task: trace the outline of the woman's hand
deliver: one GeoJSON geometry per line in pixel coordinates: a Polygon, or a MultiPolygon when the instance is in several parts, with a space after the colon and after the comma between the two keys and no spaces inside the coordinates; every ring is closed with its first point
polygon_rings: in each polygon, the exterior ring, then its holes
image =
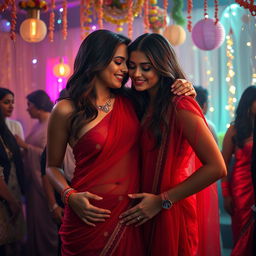
{"type": "Polygon", "coordinates": [[[231,196],[227,196],[223,198],[223,200],[224,208],[227,213],[232,216],[233,214],[233,201],[231,196]]]}
{"type": "Polygon", "coordinates": [[[52,217],[54,221],[57,225],[60,225],[62,222],[62,218],[64,214],[63,208],[62,208],[59,206],[56,207],[56,208],[52,210],[51,215],[52,213],[52,217]]]}
{"type": "Polygon", "coordinates": [[[28,146],[25,142],[25,141],[21,139],[18,135],[15,135],[16,141],[19,147],[25,149],[29,148],[28,147],[28,146]]]}
{"type": "Polygon", "coordinates": [[[135,227],[139,226],[143,224],[147,221],[152,218],[160,212],[162,208],[162,200],[160,196],[161,195],[157,195],[146,193],[141,193],[139,194],[129,194],[128,196],[133,199],[142,199],[140,203],[137,204],[137,205],[120,215],[121,223],[125,223],[127,225],[136,224],[135,227]]]}
{"type": "Polygon", "coordinates": [[[96,225],[92,222],[104,222],[106,218],[110,218],[111,211],[93,206],[90,202],[89,199],[97,200],[102,200],[103,198],[89,192],[77,192],[79,193],[74,193],[69,196],[68,203],[69,205],[82,221],[89,225],[95,227],[96,225]]]}
{"type": "Polygon", "coordinates": [[[188,81],[184,79],[178,79],[172,84],[171,88],[171,92],[174,94],[178,95],[182,95],[191,96],[195,98],[197,94],[192,84],[188,81]]]}

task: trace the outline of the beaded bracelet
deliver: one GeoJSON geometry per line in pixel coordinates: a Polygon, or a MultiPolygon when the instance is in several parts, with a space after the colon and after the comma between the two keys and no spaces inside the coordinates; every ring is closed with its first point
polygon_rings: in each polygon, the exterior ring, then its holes
{"type": "Polygon", "coordinates": [[[65,193],[64,202],[65,205],[68,205],[69,197],[72,195],[70,194],[76,193],[78,192],[74,189],[72,188],[65,193]]]}

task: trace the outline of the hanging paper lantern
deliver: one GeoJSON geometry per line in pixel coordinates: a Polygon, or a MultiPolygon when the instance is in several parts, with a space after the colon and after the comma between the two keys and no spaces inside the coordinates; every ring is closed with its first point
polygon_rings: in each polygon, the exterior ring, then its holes
{"type": "Polygon", "coordinates": [[[224,41],[225,37],[225,30],[222,24],[219,21],[215,26],[215,21],[212,19],[203,19],[196,23],[192,30],[192,39],[194,43],[199,49],[204,50],[212,50],[217,48],[221,46],[224,41]]]}
{"type": "Polygon", "coordinates": [[[0,31],[3,32],[10,32],[11,28],[11,25],[9,21],[5,19],[1,19],[3,20],[0,20],[0,31]]]}
{"type": "Polygon", "coordinates": [[[173,46],[177,46],[183,44],[185,42],[186,38],[186,33],[184,29],[181,26],[177,25],[171,25],[167,27],[163,33],[163,34],[166,38],[173,46]]]}
{"type": "Polygon", "coordinates": [[[57,77],[65,77],[69,76],[70,72],[70,68],[69,65],[65,64],[63,58],[60,58],[60,62],[56,65],[54,66],[53,71],[54,75],[57,77]]]}
{"type": "Polygon", "coordinates": [[[22,38],[26,41],[30,43],[33,43],[42,41],[45,37],[47,32],[47,28],[45,24],[41,19],[40,21],[40,10],[34,9],[28,11],[29,18],[22,22],[21,26],[20,27],[20,34],[22,38]]]}

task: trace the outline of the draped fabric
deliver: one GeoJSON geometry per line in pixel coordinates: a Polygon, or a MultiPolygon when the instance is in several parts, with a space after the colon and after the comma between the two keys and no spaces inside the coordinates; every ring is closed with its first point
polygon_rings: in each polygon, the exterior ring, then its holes
{"type": "MultiPolygon", "coordinates": [[[[160,256],[192,256],[196,255],[205,256],[216,256],[220,255],[219,227],[218,204],[217,198],[216,185],[213,185],[208,188],[203,190],[199,193],[186,198],[178,202],[169,210],[163,210],[149,222],[144,225],[144,236],[145,242],[148,246],[148,251],[147,255],[160,256]],[[209,226],[212,222],[211,229],[209,233],[209,226]]],[[[154,147],[155,143],[151,133],[147,128],[147,120],[143,126],[143,131],[141,139],[143,167],[142,166],[143,188],[143,192],[156,193],[160,193],[168,190],[185,180],[198,168],[200,163],[191,147],[182,132],[182,125],[178,120],[175,112],[182,109],[204,118],[199,106],[191,97],[175,97],[171,109],[169,127],[169,131],[163,157],[157,167],[159,149],[154,147]],[[159,179],[157,191],[152,190],[156,179],[159,179]]],[[[195,141],[198,137],[198,128],[191,127],[191,132],[195,134],[195,141]]]]}
{"type": "Polygon", "coordinates": [[[48,204],[42,183],[41,173],[40,158],[44,148],[46,146],[47,128],[48,122],[40,123],[38,122],[33,128],[25,140],[28,145],[28,148],[25,153],[25,162],[24,160],[26,188],[25,189],[26,202],[27,218],[28,229],[27,240],[27,247],[28,255],[35,256],[53,256],[57,255],[58,247],[58,233],[57,226],[54,222],[49,211],[48,204]]]}
{"type": "Polygon", "coordinates": [[[138,120],[131,104],[128,100],[122,97],[116,97],[113,110],[104,117],[98,124],[83,135],[74,147],[73,150],[76,162],[76,167],[72,183],[72,187],[81,192],[89,191],[103,197],[103,200],[97,201],[90,200],[92,204],[98,207],[111,210],[111,217],[102,223],[97,223],[95,227],[89,226],[80,220],[78,216],[66,205],[63,223],[60,230],[62,242],[62,255],[65,256],[77,255],[75,256],[118,255],[126,256],[134,255],[138,256],[143,255],[140,229],[132,226],[126,226],[119,223],[119,215],[131,206],[131,201],[128,197],[128,193],[137,193],[139,190],[139,157],[138,138],[140,129],[138,120]]]}
{"type": "Polygon", "coordinates": [[[236,147],[235,154],[235,162],[231,176],[229,187],[233,203],[232,228],[233,235],[234,247],[231,254],[233,256],[241,256],[245,255],[248,256],[252,255],[252,246],[253,242],[252,238],[253,234],[253,216],[251,207],[254,203],[254,193],[253,189],[251,172],[252,146],[253,142],[251,137],[245,144],[242,149],[236,147]]]}

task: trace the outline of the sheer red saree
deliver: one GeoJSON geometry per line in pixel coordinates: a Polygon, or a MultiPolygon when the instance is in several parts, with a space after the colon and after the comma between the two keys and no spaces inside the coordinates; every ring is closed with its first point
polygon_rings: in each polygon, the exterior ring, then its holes
{"type": "Polygon", "coordinates": [[[80,192],[87,191],[94,193],[103,197],[102,201],[91,201],[96,206],[111,210],[111,217],[103,223],[97,223],[95,227],[91,227],[82,222],[70,208],[66,206],[63,223],[61,227],[60,233],[63,245],[62,252],[62,256],[73,255],[79,256],[104,255],[143,255],[142,248],[142,243],[139,228],[132,227],[119,224],[119,215],[130,207],[131,201],[126,194],[130,193],[134,193],[138,192],[139,184],[139,153],[138,148],[139,122],[130,101],[121,97],[116,97],[113,109],[103,120],[85,134],[78,142],[73,149],[76,162],[76,167],[71,186],[80,192]]]}
{"type": "MultiPolygon", "coordinates": [[[[189,197],[176,203],[170,210],[163,210],[154,218],[149,222],[144,225],[144,237],[148,250],[146,255],[163,256],[193,256],[197,255],[204,256],[220,256],[218,203],[216,187],[215,184],[195,195],[189,197]]],[[[142,136],[142,152],[143,166],[142,170],[143,186],[143,192],[158,193],[168,190],[188,178],[199,166],[199,161],[190,145],[183,135],[182,130],[182,126],[176,118],[175,111],[181,109],[189,111],[204,118],[198,105],[191,97],[176,97],[173,101],[174,106],[170,110],[170,120],[169,124],[170,130],[168,135],[163,134],[163,139],[167,142],[165,146],[159,149],[151,150],[154,146],[154,141],[145,124],[142,136]],[[163,151],[162,158],[160,159],[161,152],[163,151]]],[[[198,131],[194,129],[195,139],[197,141],[198,131]]]]}

